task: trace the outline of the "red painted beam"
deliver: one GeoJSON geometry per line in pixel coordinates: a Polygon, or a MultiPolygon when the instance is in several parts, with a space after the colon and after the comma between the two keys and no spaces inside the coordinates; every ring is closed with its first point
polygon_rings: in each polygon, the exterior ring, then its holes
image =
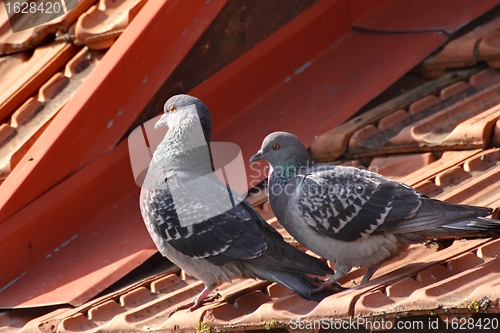
{"type": "Polygon", "coordinates": [[[451,35],[471,21],[475,18],[487,12],[499,4],[500,0],[442,0],[438,1],[418,0],[380,0],[368,2],[364,0],[348,0],[351,21],[353,27],[369,31],[388,32],[436,32],[440,31],[451,35]]]}
{"type": "Polygon", "coordinates": [[[0,225],[0,308],[8,308],[70,303],[76,306],[88,300],[125,275],[155,253],[156,249],[147,232],[140,215],[138,200],[140,188],[134,183],[126,139],[113,150],[98,158],[40,197],[0,225]]]}

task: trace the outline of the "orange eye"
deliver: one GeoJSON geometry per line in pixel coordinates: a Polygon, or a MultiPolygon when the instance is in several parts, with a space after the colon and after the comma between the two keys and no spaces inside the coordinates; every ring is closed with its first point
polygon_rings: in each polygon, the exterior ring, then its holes
{"type": "Polygon", "coordinates": [[[273,147],[274,150],[276,150],[280,149],[280,145],[278,144],[274,144],[273,147]]]}
{"type": "Polygon", "coordinates": [[[170,106],[169,110],[171,111],[169,112],[176,112],[177,110],[178,109],[174,106],[170,106]]]}

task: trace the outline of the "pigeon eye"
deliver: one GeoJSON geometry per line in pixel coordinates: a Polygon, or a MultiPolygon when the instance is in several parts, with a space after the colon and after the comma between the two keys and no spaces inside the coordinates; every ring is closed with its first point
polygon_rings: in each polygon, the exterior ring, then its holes
{"type": "Polygon", "coordinates": [[[176,107],[172,105],[172,107],[171,105],[169,109],[170,111],[171,112],[176,112],[177,110],[177,108],[176,107]]]}
{"type": "Polygon", "coordinates": [[[275,150],[276,150],[280,149],[280,145],[278,144],[274,144],[272,148],[275,150]]]}

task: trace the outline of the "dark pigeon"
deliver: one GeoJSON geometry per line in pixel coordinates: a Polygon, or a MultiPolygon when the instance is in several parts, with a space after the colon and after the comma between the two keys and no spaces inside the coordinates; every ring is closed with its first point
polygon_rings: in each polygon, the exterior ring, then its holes
{"type": "Polygon", "coordinates": [[[251,158],[250,162],[262,159],[268,161],[271,167],[268,183],[269,200],[273,211],[280,222],[291,235],[307,248],[334,263],[337,272],[317,290],[322,290],[331,286],[354,267],[366,267],[368,270],[361,283],[367,282],[383,262],[396,256],[406,250],[410,244],[434,240],[464,238],[497,237],[500,235],[500,221],[483,218],[493,213],[490,208],[453,204],[429,198],[407,185],[384,177],[375,173],[353,167],[339,166],[314,166],[304,146],[296,136],[285,132],[274,132],[265,138],[259,151],[251,158]]]}

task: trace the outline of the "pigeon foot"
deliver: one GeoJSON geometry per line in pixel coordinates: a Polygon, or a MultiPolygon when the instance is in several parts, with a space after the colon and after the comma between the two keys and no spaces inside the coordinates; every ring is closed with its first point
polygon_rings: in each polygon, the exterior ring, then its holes
{"type": "Polygon", "coordinates": [[[216,291],[212,293],[210,292],[213,290],[208,290],[205,288],[198,296],[191,301],[185,304],[180,305],[174,310],[169,313],[168,317],[170,317],[175,313],[178,311],[188,309],[191,311],[193,311],[197,309],[206,304],[213,302],[221,297],[221,295],[216,291]]]}
{"type": "MultiPolygon", "coordinates": [[[[312,295],[327,290],[335,292],[335,293],[340,292],[347,289],[347,288],[342,287],[338,282],[330,281],[325,281],[321,283],[320,283],[318,287],[317,288],[310,291],[309,294],[312,295]]],[[[308,281],[312,286],[316,287],[316,286],[312,284],[308,281]]]]}

